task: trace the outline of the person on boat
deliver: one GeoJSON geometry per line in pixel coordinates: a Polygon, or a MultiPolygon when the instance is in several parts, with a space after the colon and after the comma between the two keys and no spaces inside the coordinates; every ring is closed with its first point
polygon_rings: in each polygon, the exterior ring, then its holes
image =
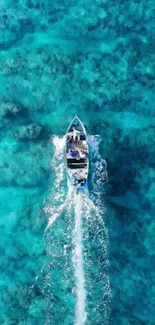
{"type": "Polygon", "coordinates": [[[71,149],[70,148],[69,153],[70,157],[75,158],[77,157],[77,152],[75,150],[71,149]]]}
{"type": "Polygon", "coordinates": [[[84,185],[86,181],[86,179],[84,178],[79,180],[78,181],[79,186],[80,185],[84,185]]]}
{"type": "Polygon", "coordinates": [[[80,141],[80,131],[76,129],[75,125],[73,128],[73,140],[76,141],[80,141]]]}
{"type": "Polygon", "coordinates": [[[86,151],[80,150],[80,157],[83,158],[87,158],[88,157],[88,153],[86,151]]]}
{"type": "Polygon", "coordinates": [[[67,143],[71,143],[73,139],[73,132],[68,132],[67,137],[67,143]]]}
{"type": "Polygon", "coordinates": [[[81,180],[85,179],[85,172],[81,169],[82,170],[78,170],[77,173],[77,180],[79,181],[83,181],[81,180]]]}

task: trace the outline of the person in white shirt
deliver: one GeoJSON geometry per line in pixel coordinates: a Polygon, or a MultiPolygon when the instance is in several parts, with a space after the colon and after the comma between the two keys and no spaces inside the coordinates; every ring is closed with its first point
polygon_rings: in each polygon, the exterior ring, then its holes
{"type": "Polygon", "coordinates": [[[73,140],[76,141],[80,141],[80,131],[76,130],[75,126],[74,128],[73,126],[73,140]]]}

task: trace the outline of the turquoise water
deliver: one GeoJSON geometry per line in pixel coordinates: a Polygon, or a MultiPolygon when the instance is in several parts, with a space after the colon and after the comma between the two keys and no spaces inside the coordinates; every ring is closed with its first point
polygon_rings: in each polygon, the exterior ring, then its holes
{"type": "Polygon", "coordinates": [[[52,325],[57,324],[74,325],[155,325],[154,313],[155,307],[154,293],[155,289],[154,270],[155,224],[154,220],[155,176],[154,140],[155,136],[155,64],[154,43],[155,21],[154,4],[151,0],[130,2],[99,0],[62,1],[2,0],[0,4],[0,192],[0,225],[1,229],[0,262],[0,325],[52,325]],[[64,135],[71,120],[77,111],[89,134],[90,162],[89,196],[77,196],[67,190],[64,155],[64,135]]]}

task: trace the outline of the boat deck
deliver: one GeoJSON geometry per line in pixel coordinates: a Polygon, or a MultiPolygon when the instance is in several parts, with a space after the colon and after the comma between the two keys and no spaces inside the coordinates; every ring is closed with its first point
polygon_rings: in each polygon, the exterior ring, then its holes
{"type": "MultiPolygon", "coordinates": [[[[88,153],[88,147],[86,141],[79,141],[78,143],[72,142],[67,143],[67,146],[66,151],[68,155],[69,151],[70,150],[79,151],[83,151],[87,153],[88,153]]],[[[68,158],[71,156],[67,157],[68,158]]]]}
{"type": "Polygon", "coordinates": [[[66,138],[66,155],[67,167],[67,171],[69,178],[70,181],[73,186],[83,187],[87,186],[88,171],[89,165],[89,155],[88,142],[86,136],[86,132],[84,127],[80,120],[76,117],[72,122],[67,131],[66,138]]]}

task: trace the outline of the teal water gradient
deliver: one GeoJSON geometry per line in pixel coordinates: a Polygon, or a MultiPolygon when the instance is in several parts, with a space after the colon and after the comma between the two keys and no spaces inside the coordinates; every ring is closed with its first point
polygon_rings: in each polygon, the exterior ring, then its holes
{"type": "MultiPolygon", "coordinates": [[[[154,34],[155,30],[154,5],[151,0],[131,2],[107,0],[58,1],[6,0],[0,2],[0,201],[1,252],[0,263],[0,325],[74,324],[76,320],[77,296],[77,287],[73,257],[75,243],[74,239],[75,211],[69,204],[70,200],[67,195],[66,179],[63,156],[59,150],[55,151],[55,145],[51,139],[54,134],[61,139],[76,111],[84,123],[89,135],[99,135],[97,142],[90,138],[91,153],[90,192],[89,203],[84,201],[82,224],[83,263],[86,295],[85,310],[87,316],[85,324],[142,325],[154,325],[154,311],[155,307],[154,294],[155,287],[154,272],[154,249],[155,245],[154,228],[155,172],[154,143],[155,131],[154,34]]],[[[54,140],[59,145],[61,141],[54,140]]]]}

